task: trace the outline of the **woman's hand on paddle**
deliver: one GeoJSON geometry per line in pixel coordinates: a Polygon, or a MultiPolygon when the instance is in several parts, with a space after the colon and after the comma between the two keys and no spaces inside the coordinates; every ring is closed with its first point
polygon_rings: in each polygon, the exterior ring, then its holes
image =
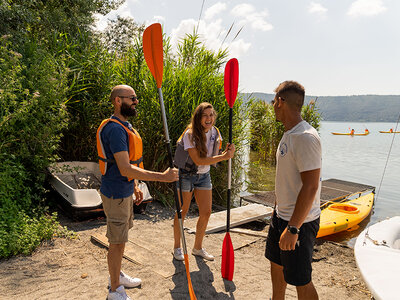
{"type": "Polygon", "coordinates": [[[179,179],[179,175],[178,170],[177,168],[168,168],[162,173],[163,175],[163,180],[161,181],[168,182],[173,182],[178,180],[179,179]]]}
{"type": "Polygon", "coordinates": [[[226,160],[227,160],[234,157],[235,147],[235,145],[233,143],[231,144],[228,143],[226,146],[226,148],[224,152],[223,153],[224,156],[226,160]]]}
{"type": "Polygon", "coordinates": [[[295,247],[298,240],[298,234],[293,234],[287,231],[287,228],[285,228],[285,229],[281,235],[280,239],[279,244],[280,249],[284,251],[295,250],[295,247]]]}

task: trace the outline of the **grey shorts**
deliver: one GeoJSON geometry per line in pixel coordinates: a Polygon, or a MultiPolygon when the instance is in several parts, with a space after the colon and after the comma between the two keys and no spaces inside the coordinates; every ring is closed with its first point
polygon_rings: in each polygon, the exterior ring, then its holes
{"type": "Polygon", "coordinates": [[[207,173],[201,174],[180,174],[180,179],[177,184],[179,190],[181,185],[182,185],[182,192],[191,192],[195,189],[200,190],[212,190],[212,186],[210,174],[208,171],[207,173]]]}
{"type": "Polygon", "coordinates": [[[115,199],[113,198],[109,198],[104,195],[100,193],[103,204],[103,209],[105,214],[107,218],[107,231],[106,236],[110,244],[120,244],[128,242],[128,233],[129,229],[133,227],[133,197],[131,196],[124,198],[115,199]]]}

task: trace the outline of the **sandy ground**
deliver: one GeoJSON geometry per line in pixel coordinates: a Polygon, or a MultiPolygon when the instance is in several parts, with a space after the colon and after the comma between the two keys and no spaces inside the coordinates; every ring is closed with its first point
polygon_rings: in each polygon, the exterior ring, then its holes
{"type": "MultiPolygon", "coordinates": [[[[106,256],[108,249],[91,240],[91,234],[103,234],[105,230],[105,218],[83,221],[72,221],[60,214],[60,223],[79,234],[77,239],[69,239],[57,238],[45,243],[29,256],[19,256],[0,261],[0,299],[105,299],[107,294],[108,274],[106,256]]],[[[189,299],[187,287],[187,282],[184,264],[173,260],[170,252],[173,245],[171,224],[174,210],[162,207],[157,201],[148,206],[145,215],[135,215],[134,226],[130,232],[131,240],[149,251],[147,256],[140,252],[140,263],[134,263],[124,259],[122,265],[124,271],[133,276],[140,277],[144,283],[140,287],[127,290],[128,295],[133,299],[189,299]],[[150,254],[158,251],[163,256],[150,254]],[[162,261],[158,261],[156,257],[163,257],[162,261]]],[[[265,238],[232,233],[232,241],[236,249],[235,254],[235,271],[232,283],[221,278],[221,250],[224,233],[206,235],[204,245],[217,258],[212,262],[207,262],[190,255],[189,256],[192,283],[197,299],[269,299],[272,292],[271,287],[269,262],[264,256],[265,238]]],[[[314,250],[313,280],[321,299],[370,299],[371,295],[367,289],[356,266],[352,249],[335,243],[319,240],[314,250]]],[[[268,227],[259,222],[255,222],[245,227],[267,232],[268,227]]],[[[296,291],[294,287],[288,286],[286,299],[296,299],[296,291]]],[[[186,233],[189,250],[193,244],[193,235],[186,233]]]]}

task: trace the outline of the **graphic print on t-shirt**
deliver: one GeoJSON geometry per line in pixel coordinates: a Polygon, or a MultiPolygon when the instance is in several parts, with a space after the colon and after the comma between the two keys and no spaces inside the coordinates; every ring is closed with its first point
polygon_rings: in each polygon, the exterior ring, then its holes
{"type": "Polygon", "coordinates": [[[285,156],[287,154],[288,148],[287,144],[286,143],[282,143],[280,146],[279,152],[281,156],[285,156]]]}

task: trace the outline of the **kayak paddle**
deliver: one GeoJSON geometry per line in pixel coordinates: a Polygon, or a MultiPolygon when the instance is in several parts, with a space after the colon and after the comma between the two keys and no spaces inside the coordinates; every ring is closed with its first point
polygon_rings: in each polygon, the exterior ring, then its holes
{"type": "MultiPolygon", "coordinates": [[[[230,235],[229,233],[230,229],[230,209],[231,187],[231,159],[229,159],[228,164],[228,179],[227,202],[227,217],[226,234],[224,238],[222,250],[222,258],[221,269],[222,277],[227,280],[232,281],[233,277],[234,267],[234,251],[230,235]]],[[[235,58],[233,58],[228,61],[225,68],[224,79],[224,84],[225,96],[229,106],[229,143],[232,144],[232,130],[233,106],[236,99],[238,86],[238,77],[239,73],[238,64],[238,60],[235,58]]]]}
{"type": "MultiPolygon", "coordinates": [[[[161,85],[162,87],[163,67],[163,45],[161,24],[155,23],[145,29],[143,36],[143,51],[146,62],[156,82],[158,90],[163,123],[170,168],[173,168],[173,164],[172,151],[170,143],[168,128],[162,92],[161,85]]],[[[177,186],[174,182],[174,195],[178,219],[180,227],[180,231],[184,255],[184,258],[190,298],[192,300],[196,299],[192,285],[189,269],[189,263],[182,221],[181,208],[179,201],[177,186]]]]}

